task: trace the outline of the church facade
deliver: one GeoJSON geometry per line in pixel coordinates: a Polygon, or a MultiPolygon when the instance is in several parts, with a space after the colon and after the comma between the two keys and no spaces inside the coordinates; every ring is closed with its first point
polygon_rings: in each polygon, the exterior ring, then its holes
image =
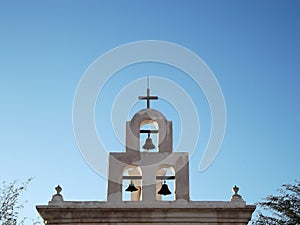
{"type": "Polygon", "coordinates": [[[131,120],[126,122],[126,147],[125,152],[113,152],[109,154],[109,168],[107,198],[107,202],[95,201],[65,201],[61,193],[61,186],[56,187],[56,193],[48,204],[35,206],[46,224],[58,224],[63,225],[70,224],[79,225],[88,224],[92,225],[101,224],[144,224],[183,224],[222,225],[227,224],[246,225],[250,220],[256,206],[247,204],[238,193],[238,186],[233,188],[234,193],[229,201],[191,201],[189,195],[189,156],[187,152],[173,152],[173,146],[172,121],[168,121],[162,113],[150,107],[150,100],[156,100],[158,96],[150,96],[149,87],[146,95],[138,99],[147,101],[147,108],[138,111],[131,120]]]}

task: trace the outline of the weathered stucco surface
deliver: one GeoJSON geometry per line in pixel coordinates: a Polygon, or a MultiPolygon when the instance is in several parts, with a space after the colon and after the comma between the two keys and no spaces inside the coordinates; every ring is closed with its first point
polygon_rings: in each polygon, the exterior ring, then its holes
{"type": "Polygon", "coordinates": [[[251,217],[252,213],[255,209],[255,206],[251,205],[246,205],[244,201],[241,199],[226,202],[214,201],[168,202],[147,203],[137,202],[124,202],[117,204],[111,204],[107,202],[81,202],[61,201],[49,202],[49,205],[41,206],[37,206],[38,211],[45,221],[49,224],[59,224],[63,225],[68,224],[74,224],[78,225],[85,224],[119,224],[117,225],[126,224],[185,224],[220,225],[229,224],[243,225],[247,224],[251,217]]]}
{"type": "MultiPolygon", "coordinates": [[[[240,195],[238,195],[238,188],[234,187],[234,193],[230,201],[190,201],[189,194],[189,157],[187,152],[173,152],[172,145],[172,122],[167,120],[159,111],[147,108],[136,113],[132,119],[126,123],[126,151],[122,153],[110,153],[109,158],[109,168],[107,202],[93,201],[75,202],[77,201],[65,201],[60,193],[62,189],[58,186],[56,189],[57,193],[52,198],[48,205],[40,205],[35,206],[47,225],[57,224],[64,225],[83,225],[114,224],[118,225],[133,224],[141,224],[145,225],[150,224],[162,225],[171,224],[191,225],[195,224],[210,225],[223,225],[227,224],[244,225],[248,223],[255,209],[255,205],[247,205],[240,195]],[[158,130],[158,152],[140,152],[140,129],[142,125],[150,122],[155,122],[158,130]],[[157,196],[158,185],[162,184],[157,182],[158,177],[165,174],[159,169],[171,167],[174,172],[175,186],[174,201],[162,201],[157,196]],[[138,186],[142,191],[142,196],[141,201],[123,201],[122,196],[122,181],[125,179],[124,172],[129,165],[134,168],[127,174],[141,177],[134,184],[138,186]]],[[[132,192],[131,199],[139,199],[141,194],[132,192]]],[[[132,176],[128,179],[133,179],[132,176]]]]}

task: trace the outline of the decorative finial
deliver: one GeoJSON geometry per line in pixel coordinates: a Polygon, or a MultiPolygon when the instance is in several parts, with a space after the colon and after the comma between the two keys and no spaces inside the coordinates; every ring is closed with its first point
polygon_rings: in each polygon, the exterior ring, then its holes
{"type": "Polygon", "coordinates": [[[64,202],[63,197],[60,193],[62,190],[61,186],[59,184],[56,188],[55,186],[56,194],[53,195],[51,201],[50,200],[48,204],[51,205],[56,205],[63,204],[64,202]]]}
{"type": "Polygon", "coordinates": [[[231,198],[231,202],[239,202],[243,204],[245,204],[245,202],[242,197],[242,196],[238,194],[239,189],[240,188],[235,185],[232,189],[233,193],[234,193],[231,198]]]}
{"type": "Polygon", "coordinates": [[[238,187],[235,185],[232,190],[233,190],[234,195],[238,195],[239,187],[238,187]]]}
{"type": "Polygon", "coordinates": [[[62,189],[59,184],[56,188],[55,186],[55,189],[58,195],[59,195],[62,190],[62,189]]]}

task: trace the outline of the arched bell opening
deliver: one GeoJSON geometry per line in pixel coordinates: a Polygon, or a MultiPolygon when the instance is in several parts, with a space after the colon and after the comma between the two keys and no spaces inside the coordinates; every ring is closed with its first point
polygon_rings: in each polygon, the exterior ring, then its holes
{"type": "Polygon", "coordinates": [[[140,167],[138,166],[133,165],[129,165],[124,168],[123,172],[122,183],[122,201],[141,201],[142,199],[142,172],[140,167]]]}
{"type": "Polygon", "coordinates": [[[176,200],[176,190],[175,183],[176,185],[175,178],[175,172],[174,168],[168,165],[162,165],[158,170],[156,176],[156,200],[163,201],[172,201],[176,200]]]}
{"type": "Polygon", "coordinates": [[[152,120],[146,120],[142,122],[140,126],[140,135],[139,139],[140,143],[140,151],[143,152],[158,152],[159,150],[159,141],[158,143],[159,137],[159,133],[158,126],[157,122],[156,122],[152,120]]]}

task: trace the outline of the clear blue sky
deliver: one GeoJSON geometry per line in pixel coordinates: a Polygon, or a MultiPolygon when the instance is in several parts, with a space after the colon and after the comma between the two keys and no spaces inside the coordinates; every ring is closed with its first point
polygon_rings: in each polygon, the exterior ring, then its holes
{"type": "MultiPolygon", "coordinates": [[[[299,178],[300,146],[300,106],[299,102],[300,64],[300,1],[237,1],[230,0],[224,1],[57,1],[0,1],[0,100],[1,104],[0,123],[0,180],[11,181],[17,179],[23,181],[30,177],[35,177],[22,199],[29,200],[23,212],[30,218],[37,218],[34,205],[39,204],[47,204],[54,192],[54,188],[58,183],[63,187],[64,200],[106,200],[106,181],[91,169],[83,159],[76,145],[72,127],[72,105],[76,88],[84,72],[95,59],[111,49],[125,43],[142,40],[160,40],[173,42],[188,48],[200,56],[208,65],[214,73],[223,91],[227,109],[227,128],[225,138],[219,154],[213,164],[203,173],[198,172],[198,165],[202,155],[209,129],[209,111],[204,110],[199,119],[205,128],[196,151],[191,160],[190,171],[191,199],[196,200],[228,200],[231,195],[231,187],[236,184],[240,187],[240,193],[248,203],[253,203],[272,193],[283,183],[290,183],[299,178]]],[[[152,68],[150,63],[131,70],[141,72],[125,78],[117,74],[111,80],[102,97],[107,100],[106,104],[96,107],[99,134],[105,133],[101,121],[110,121],[110,109],[114,95],[129,82],[152,73],[172,73],[170,68],[152,68]]],[[[188,87],[194,83],[183,77],[177,81],[189,92],[199,111],[203,110],[201,102],[205,102],[201,97],[201,90],[193,92],[188,87]]],[[[106,142],[111,151],[120,151],[120,145],[115,137],[107,135],[106,142]]],[[[163,104],[153,102],[153,107],[159,109],[174,122],[174,129],[178,128],[176,115],[168,115],[168,110],[164,111],[163,104]]],[[[107,127],[107,134],[110,134],[111,127],[107,127]]]]}

